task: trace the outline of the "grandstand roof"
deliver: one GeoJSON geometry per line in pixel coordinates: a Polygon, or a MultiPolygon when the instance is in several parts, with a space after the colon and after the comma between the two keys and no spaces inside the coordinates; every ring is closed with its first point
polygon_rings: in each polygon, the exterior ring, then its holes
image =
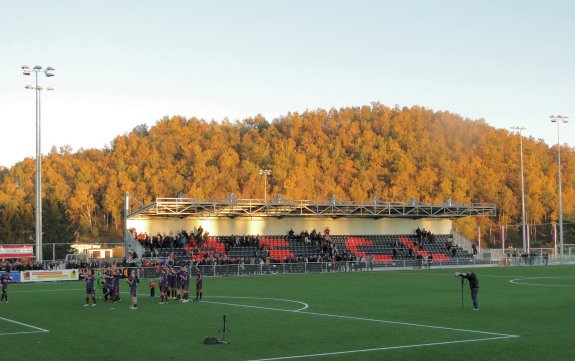
{"type": "Polygon", "coordinates": [[[140,208],[128,214],[128,219],[141,218],[168,218],[175,217],[179,218],[196,217],[227,217],[231,218],[246,217],[282,217],[363,218],[451,218],[473,216],[496,216],[496,208],[495,204],[479,203],[459,203],[450,201],[438,204],[419,202],[412,200],[408,203],[400,203],[386,202],[374,199],[369,203],[330,200],[326,202],[302,200],[297,201],[276,199],[272,201],[265,201],[261,199],[237,199],[233,197],[224,200],[212,199],[175,198],[157,198],[155,202],[140,208]]]}

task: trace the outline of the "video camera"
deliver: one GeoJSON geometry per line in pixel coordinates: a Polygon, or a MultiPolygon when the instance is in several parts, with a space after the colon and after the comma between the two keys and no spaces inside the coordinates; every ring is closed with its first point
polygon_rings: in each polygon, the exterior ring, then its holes
{"type": "Polygon", "coordinates": [[[465,273],[456,272],[455,275],[457,277],[462,277],[466,275],[465,273]]]}

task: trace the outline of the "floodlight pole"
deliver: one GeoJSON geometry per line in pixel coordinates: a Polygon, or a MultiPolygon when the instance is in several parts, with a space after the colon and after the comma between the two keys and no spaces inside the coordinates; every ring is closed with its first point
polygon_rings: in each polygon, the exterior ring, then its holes
{"type": "Polygon", "coordinates": [[[560,243],[559,247],[560,251],[560,260],[562,263],[564,256],[563,228],[563,221],[562,198],[562,193],[561,170],[561,159],[560,132],[560,123],[568,123],[568,117],[560,115],[550,115],[550,121],[557,124],[557,137],[558,159],[558,196],[559,210],[558,208],[559,216],[559,237],[560,243]]]}
{"type": "Polygon", "coordinates": [[[264,203],[267,204],[267,176],[270,175],[271,175],[272,171],[268,169],[260,169],[259,172],[260,175],[264,174],[264,203]]]}
{"type": "MultiPolygon", "coordinates": [[[[51,77],[55,75],[50,72],[56,69],[47,66],[44,70],[42,66],[36,65],[31,69],[26,65],[22,65],[23,75],[30,75],[32,71],[35,73],[35,86],[28,85],[24,88],[31,90],[35,90],[36,102],[36,165],[35,198],[35,227],[36,249],[36,258],[37,262],[42,262],[43,259],[42,254],[42,185],[41,158],[41,91],[44,89],[38,85],[38,73],[42,71],[46,77],[51,77]]],[[[47,86],[46,90],[54,90],[47,86]]]]}
{"type": "Polygon", "coordinates": [[[523,250],[526,250],[528,254],[530,250],[530,245],[526,243],[526,224],[525,213],[526,215],[525,208],[525,194],[524,171],[523,152],[522,141],[523,137],[521,132],[526,129],[525,127],[515,126],[510,129],[518,131],[520,138],[520,159],[521,181],[521,188],[522,210],[522,232],[523,250]]]}
{"type": "Polygon", "coordinates": [[[128,224],[129,204],[129,199],[130,197],[128,192],[126,190],[125,194],[124,215],[124,258],[127,259],[128,257],[128,224]]]}

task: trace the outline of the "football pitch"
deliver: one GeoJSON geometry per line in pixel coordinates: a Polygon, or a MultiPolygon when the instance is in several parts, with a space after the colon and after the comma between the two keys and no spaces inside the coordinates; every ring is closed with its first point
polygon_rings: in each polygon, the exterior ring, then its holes
{"type": "Polygon", "coordinates": [[[131,311],[126,281],[122,280],[122,301],[114,304],[104,303],[99,298],[97,307],[84,307],[85,286],[82,282],[25,284],[9,285],[10,304],[0,304],[0,352],[2,359],[27,360],[222,360],[238,361],[257,360],[526,360],[575,360],[573,305],[575,301],[575,266],[542,266],[538,267],[475,268],[480,281],[479,311],[472,311],[469,288],[466,284],[462,294],[460,281],[453,273],[467,269],[444,269],[229,277],[204,279],[204,300],[199,302],[159,304],[158,289],[155,298],[150,298],[146,280],[139,285],[139,310],[131,311]],[[203,340],[208,336],[224,337],[228,344],[204,345],[203,340]],[[226,333],[221,332],[226,315],[226,333]]]}

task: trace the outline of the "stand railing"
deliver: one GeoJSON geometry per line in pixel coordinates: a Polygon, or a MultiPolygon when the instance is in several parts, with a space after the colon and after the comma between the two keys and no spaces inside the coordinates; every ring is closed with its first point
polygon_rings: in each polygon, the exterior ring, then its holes
{"type": "MultiPolygon", "coordinates": [[[[434,261],[430,264],[425,260],[400,260],[389,263],[380,263],[365,261],[343,262],[318,262],[249,264],[199,265],[200,268],[205,276],[227,276],[260,275],[294,274],[317,273],[340,272],[363,272],[399,269],[423,269],[443,267],[465,267],[475,265],[484,265],[489,263],[484,262],[473,259],[455,259],[446,261],[434,261]]],[[[161,272],[161,267],[146,267],[142,268],[144,278],[158,278],[161,272]]]]}

